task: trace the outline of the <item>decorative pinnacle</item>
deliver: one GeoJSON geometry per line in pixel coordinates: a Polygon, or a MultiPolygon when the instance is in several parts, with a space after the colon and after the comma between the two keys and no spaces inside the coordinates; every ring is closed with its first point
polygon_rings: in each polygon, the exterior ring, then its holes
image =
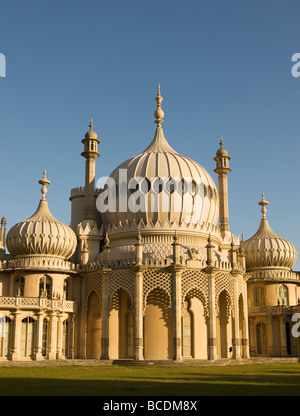
{"type": "Polygon", "coordinates": [[[270,203],[268,202],[264,199],[264,192],[262,195],[262,200],[258,203],[261,207],[262,205],[261,213],[262,211],[262,218],[265,219],[266,217],[266,215],[267,209],[264,207],[270,203]]]}
{"type": "Polygon", "coordinates": [[[175,234],[174,235],[173,240],[175,244],[178,243],[179,238],[178,240],[177,230],[175,230],[175,234]]]}
{"type": "Polygon", "coordinates": [[[160,93],[160,84],[158,84],[158,93],[156,98],[155,99],[157,103],[157,108],[155,112],[154,113],[155,118],[156,118],[155,122],[159,128],[163,122],[164,113],[161,107],[161,104],[163,100],[163,98],[160,93]]]}
{"type": "Polygon", "coordinates": [[[45,196],[47,192],[46,184],[47,185],[49,185],[51,183],[46,177],[46,172],[44,169],[43,175],[44,175],[42,179],[39,182],[39,184],[43,185],[43,186],[41,190],[42,195],[42,199],[45,200],[45,196]]]}
{"type": "Polygon", "coordinates": [[[5,226],[6,224],[6,219],[4,216],[1,220],[1,226],[5,226]]]}
{"type": "Polygon", "coordinates": [[[90,130],[91,132],[93,127],[94,127],[92,119],[92,118],[91,116],[90,125],[89,123],[90,130]]]}
{"type": "Polygon", "coordinates": [[[138,230],[137,243],[138,244],[142,244],[142,239],[140,229],[138,230]]]}
{"type": "Polygon", "coordinates": [[[105,236],[103,243],[104,241],[104,248],[109,248],[110,246],[109,244],[110,242],[107,230],[105,236]]]}
{"type": "Polygon", "coordinates": [[[223,145],[224,143],[221,135],[220,139],[220,143],[219,143],[221,147],[221,149],[223,149],[223,145]]]}

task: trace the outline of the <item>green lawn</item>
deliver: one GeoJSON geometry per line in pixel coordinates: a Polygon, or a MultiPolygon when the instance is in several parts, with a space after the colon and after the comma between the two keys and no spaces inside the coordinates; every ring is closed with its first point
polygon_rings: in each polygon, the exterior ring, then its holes
{"type": "Polygon", "coordinates": [[[188,366],[168,367],[128,367],[115,365],[111,366],[65,366],[43,367],[0,367],[0,396],[18,395],[35,396],[43,395],[54,396],[174,396],[202,396],[215,395],[219,396],[242,395],[256,396],[261,395],[273,396],[286,395],[300,395],[300,363],[265,363],[263,364],[248,364],[242,365],[187,367],[188,366]]]}

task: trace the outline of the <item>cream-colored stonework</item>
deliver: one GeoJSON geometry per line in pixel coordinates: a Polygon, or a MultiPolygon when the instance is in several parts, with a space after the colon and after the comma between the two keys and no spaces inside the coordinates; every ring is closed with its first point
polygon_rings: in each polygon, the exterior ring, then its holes
{"type": "MultiPolygon", "coordinates": [[[[217,187],[210,174],[198,163],[178,153],[168,144],[162,129],[164,114],[161,105],[163,99],[159,90],[156,98],[157,106],[154,114],[156,126],[154,137],[146,149],[111,171],[110,177],[120,186],[122,169],[127,172],[127,180],[140,177],[148,186],[153,178],[169,178],[168,186],[156,184],[157,209],[153,209],[149,198],[146,213],[139,209],[123,212],[118,203],[115,212],[99,212],[97,202],[106,193],[106,188],[96,189],[95,167],[100,142],[91,119],[90,128],[82,141],[84,146],[82,155],[86,160],[84,186],[71,190],[71,217],[70,226],[63,224],[52,216],[46,199],[47,187],[50,183],[45,174],[39,182],[42,186],[42,198],[35,213],[32,217],[11,227],[6,236],[6,219],[2,219],[0,227],[0,315],[1,319],[0,360],[55,360],[72,358],[114,360],[122,359],[145,360],[217,360],[223,358],[244,359],[253,356],[299,356],[299,339],[292,336],[292,316],[299,311],[300,287],[299,274],[292,270],[297,254],[293,244],[273,233],[266,217],[266,200],[260,201],[263,216],[258,231],[246,242],[231,233],[228,206],[228,179],[230,158],[222,140],[214,158],[216,165],[214,172],[219,176],[217,187]],[[202,211],[197,211],[196,203],[191,217],[185,209],[178,211],[171,181],[176,178],[180,180],[189,177],[193,186],[201,176],[201,186],[190,189],[192,201],[197,201],[197,192],[201,193],[202,211]],[[170,203],[168,210],[162,209],[163,196],[168,196],[170,203]]],[[[135,192],[127,189],[125,193],[128,204],[134,201],[135,192]]]]}

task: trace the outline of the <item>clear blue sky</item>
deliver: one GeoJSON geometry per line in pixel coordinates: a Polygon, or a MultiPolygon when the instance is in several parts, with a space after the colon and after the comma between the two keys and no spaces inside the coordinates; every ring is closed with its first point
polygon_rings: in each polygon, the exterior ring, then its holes
{"type": "MultiPolygon", "coordinates": [[[[0,20],[0,52],[6,56],[6,78],[0,78],[0,138],[1,142],[0,165],[1,190],[0,195],[0,216],[6,216],[9,228],[17,222],[31,216],[36,208],[41,195],[39,181],[45,168],[51,182],[47,196],[52,214],[67,224],[70,220],[70,188],[84,185],[84,160],[81,156],[82,140],[92,115],[100,141],[100,157],[97,161],[96,178],[109,174],[119,163],[143,150],[153,138],[155,126],[153,117],[157,84],[161,84],[165,115],[164,132],[169,144],[179,152],[194,159],[209,171],[217,183],[213,160],[221,135],[232,159],[229,177],[229,210],[231,231],[248,238],[256,232],[261,216],[258,204],[262,191],[270,203],[267,214],[271,226],[276,233],[294,243],[300,255],[299,192],[300,78],[291,77],[292,55],[300,52],[299,19],[300,1],[256,0],[188,0],[184,2],[175,0],[152,0],[18,1],[12,0],[1,5],[0,20]]],[[[300,260],[294,268],[300,270],[300,260]]]]}

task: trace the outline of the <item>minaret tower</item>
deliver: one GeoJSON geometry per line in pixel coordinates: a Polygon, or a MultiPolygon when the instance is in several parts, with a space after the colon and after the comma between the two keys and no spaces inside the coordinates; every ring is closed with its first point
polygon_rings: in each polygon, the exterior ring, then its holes
{"type": "Polygon", "coordinates": [[[1,220],[0,227],[0,251],[6,252],[5,251],[5,240],[6,224],[6,220],[4,216],[1,220]]]}
{"type": "Polygon", "coordinates": [[[229,167],[229,160],[232,159],[228,156],[228,152],[223,148],[223,141],[221,136],[220,143],[220,149],[216,152],[216,156],[214,159],[216,162],[216,169],[214,170],[218,175],[219,202],[220,222],[220,229],[223,239],[227,233],[228,235],[230,230],[229,225],[228,202],[228,190],[227,175],[231,170],[229,167]]]}
{"type": "Polygon", "coordinates": [[[99,157],[100,155],[97,150],[98,150],[98,145],[100,142],[98,139],[96,132],[93,131],[93,126],[92,117],[89,125],[90,129],[85,135],[85,138],[81,141],[84,145],[84,151],[80,154],[86,159],[85,182],[85,195],[84,216],[84,220],[95,220],[95,213],[96,209],[95,200],[95,159],[99,157]]]}

